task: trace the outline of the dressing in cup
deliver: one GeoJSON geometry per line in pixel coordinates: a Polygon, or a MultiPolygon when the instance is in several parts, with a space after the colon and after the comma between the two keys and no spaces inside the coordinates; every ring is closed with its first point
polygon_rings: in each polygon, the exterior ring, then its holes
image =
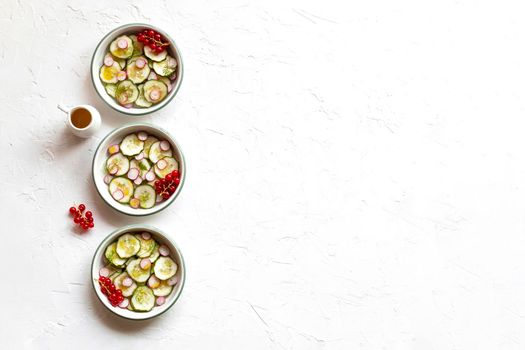
{"type": "Polygon", "coordinates": [[[89,105],[79,105],[74,107],[67,111],[67,116],[68,126],[72,133],[79,137],[83,138],[87,138],[93,136],[99,128],[101,124],[101,118],[99,112],[93,107],[89,105]]]}

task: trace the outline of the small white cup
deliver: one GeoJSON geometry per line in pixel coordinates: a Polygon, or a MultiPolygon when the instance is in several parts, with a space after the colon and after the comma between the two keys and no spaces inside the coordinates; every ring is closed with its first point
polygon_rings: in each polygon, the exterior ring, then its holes
{"type": "Polygon", "coordinates": [[[68,110],[66,110],[67,114],[67,120],[68,126],[72,133],[79,137],[83,138],[87,138],[93,136],[97,132],[100,127],[101,123],[101,119],[100,114],[97,109],[92,106],[88,105],[78,105],[73,107],[68,110]],[[74,112],[81,109],[86,110],[90,115],[90,119],[88,124],[84,127],[80,128],[76,126],[73,122],[72,117],[74,112]]]}

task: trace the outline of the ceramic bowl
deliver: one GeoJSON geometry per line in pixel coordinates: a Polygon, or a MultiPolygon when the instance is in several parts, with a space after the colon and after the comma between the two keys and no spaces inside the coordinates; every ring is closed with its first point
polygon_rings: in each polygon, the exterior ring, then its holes
{"type": "Polygon", "coordinates": [[[164,232],[152,226],[146,225],[130,225],[118,229],[107,236],[99,245],[93,257],[91,269],[91,277],[92,283],[95,293],[102,304],[115,314],[124,318],[132,320],[143,320],[152,318],[161,315],[173,306],[179,298],[184,286],[185,281],[186,269],[183,257],[180,250],[173,240],[168,237],[164,232]],[[107,247],[113,242],[117,240],[119,236],[125,233],[141,233],[143,232],[149,232],[156,241],[167,246],[170,250],[170,257],[177,263],[178,267],[176,275],[179,282],[175,286],[163,305],[154,307],[153,309],[147,312],[138,312],[118,307],[114,307],[109,303],[108,299],[101,291],[98,281],[100,269],[108,264],[105,260],[104,254],[107,247]]]}
{"type": "Polygon", "coordinates": [[[91,63],[91,75],[93,84],[96,91],[102,100],[109,106],[117,111],[128,115],[139,116],[152,113],[161,109],[169,103],[177,93],[181,84],[183,76],[183,64],[180,52],[174,40],[164,31],[151,25],[139,23],[134,23],[121,26],[111,31],[103,37],[97,46],[93,55],[91,63]],[[126,108],[121,105],[112,97],[108,95],[102,82],[99,76],[100,69],[103,64],[104,57],[109,51],[109,44],[120,35],[131,35],[139,32],[149,27],[159,33],[171,43],[168,49],[168,54],[176,59],[177,63],[176,74],[176,79],[172,81],[172,89],[162,101],[147,108],[126,108]]]}
{"type": "Polygon", "coordinates": [[[112,208],[124,214],[135,216],[144,216],[156,213],[164,209],[173,203],[181,191],[184,185],[186,174],[186,166],[183,154],[181,148],[172,136],[165,130],[157,126],[146,123],[138,123],[136,124],[130,124],[116,129],[109,133],[99,144],[94,154],[92,166],[92,176],[97,191],[103,200],[112,208]],[[126,135],[138,132],[143,131],[158,138],[160,140],[165,140],[169,141],[172,147],[173,156],[179,163],[180,183],[175,191],[167,200],[157,203],[150,209],[134,208],[126,204],[122,204],[116,201],[111,195],[109,191],[108,185],[104,182],[104,178],[107,173],[106,168],[106,162],[109,156],[107,151],[109,146],[115,144],[119,144],[126,135]]]}

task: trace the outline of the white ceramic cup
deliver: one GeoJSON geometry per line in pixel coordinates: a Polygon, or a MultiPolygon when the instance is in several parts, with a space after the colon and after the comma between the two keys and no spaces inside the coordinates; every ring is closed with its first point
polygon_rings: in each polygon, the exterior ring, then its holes
{"type": "Polygon", "coordinates": [[[77,105],[67,110],[67,120],[68,126],[72,133],[79,137],[83,138],[87,138],[93,136],[97,132],[100,127],[101,123],[101,119],[100,114],[97,109],[92,106],[88,105],[77,105]],[[91,119],[87,126],[83,128],[79,128],[74,125],[72,119],[73,112],[79,109],[84,109],[89,112],[91,119]]]}

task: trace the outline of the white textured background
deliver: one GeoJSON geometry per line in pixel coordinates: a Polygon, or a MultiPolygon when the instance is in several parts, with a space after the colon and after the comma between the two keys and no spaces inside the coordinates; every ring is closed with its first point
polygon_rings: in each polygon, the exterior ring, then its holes
{"type": "Polygon", "coordinates": [[[0,127],[2,193],[0,338],[4,349],[133,348],[222,349],[525,349],[525,114],[525,26],[523,1],[222,1],[100,1],[2,0],[0,10],[0,69],[2,73],[0,127]],[[148,21],[168,31],[182,50],[186,75],[177,98],[165,110],[144,119],[165,126],[176,136],[185,151],[189,170],[185,189],[170,210],[146,219],[130,219],[111,210],[96,195],[90,177],[91,157],[100,139],[112,129],[135,119],[119,115],[103,105],[93,90],[88,69],[91,55],[100,37],[113,28],[132,21],[148,21]],[[186,256],[188,275],[185,291],[174,309],[157,319],[139,324],[114,318],[95,298],[88,279],[91,256],[104,236],[119,226],[145,221],[170,232],[186,256]],[[56,108],[58,104],[90,103],[97,107],[103,116],[103,127],[98,136],[83,142],[66,132],[63,113],[56,108]],[[66,210],[74,203],[85,202],[95,213],[96,229],[81,235],[75,231],[66,210]]]}

